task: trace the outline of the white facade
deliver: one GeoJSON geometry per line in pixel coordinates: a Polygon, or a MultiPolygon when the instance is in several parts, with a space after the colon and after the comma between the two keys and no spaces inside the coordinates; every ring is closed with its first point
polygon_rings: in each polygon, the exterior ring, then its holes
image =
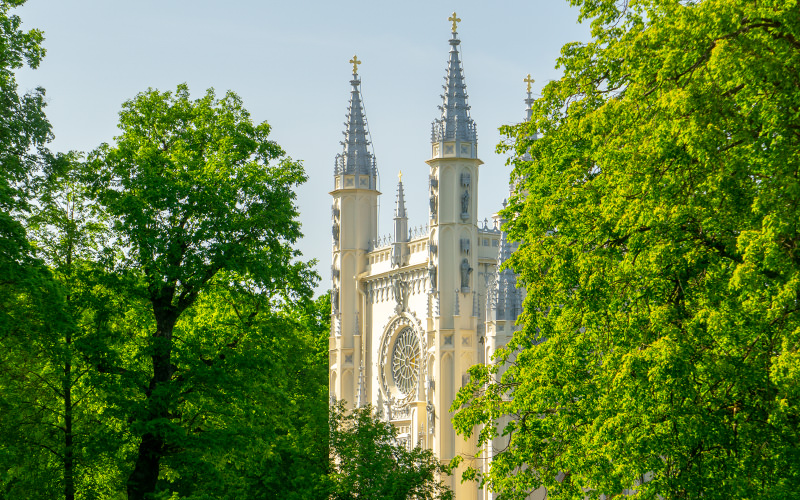
{"type": "MultiPolygon", "coordinates": [[[[392,242],[377,241],[377,167],[369,147],[360,96],[360,80],[354,72],[343,154],[337,156],[333,192],[332,309],[330,343],[330,398],[346,401],[350,407],[371,404],[399,429],[402,440],[431,449],[444,462],[459,454],[465,457],[464,466],[486,467],[493,451],[487,448],[475,462],[476,443],[455,435],[449,409],[458,389],[467,381],[469,366],[485,361],[512,336],[524,292],[516,288],[516,279],[511,271],[498,272],[498,267],[512,252],[496,216],[491,224],[477,222],[479,165],[475,126],[469,114],[458,49],[460,43],[454,30],[450,43],[446,90],[440,118],[434,120],[427,187],[430,203],[428,221],[418,234],[409,234],[402,181],[398,185],[392,242]]],[[[459,470],[451,479],[457,500],[492,498],[474,483],[461,483],[459,470]]]]}

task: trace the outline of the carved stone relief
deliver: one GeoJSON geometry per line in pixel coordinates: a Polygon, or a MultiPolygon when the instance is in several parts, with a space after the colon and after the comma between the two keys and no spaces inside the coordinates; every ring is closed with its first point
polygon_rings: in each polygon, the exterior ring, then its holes
{"type": "Polygon", "coordinates": [[[331,301],[332,309],[334,314],[338,314],[339,312],[339,291],[338,287],[333,287],[331,291],[331,301]]]}
{"type": "Polygon", "coordinates": [[[470,267],[468,259],[464,258],[461,263],[460,269],[461,279],[461,290],[465,293],[469,291],[469,277],[473,269],[470,267]]]}
{"type": "Polygon", "coordinates": [[[470,195],[469,188],[466,188],[463,193],[461,197],[461,207],[462,211],[461,216],[462,219],[469,219],[469,211],[470,195]]]}

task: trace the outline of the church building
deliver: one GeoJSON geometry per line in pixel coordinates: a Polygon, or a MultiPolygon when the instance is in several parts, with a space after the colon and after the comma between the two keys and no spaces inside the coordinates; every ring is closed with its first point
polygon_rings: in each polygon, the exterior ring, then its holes
{"type": "MultiPolygon", "coordinates": [[[[459,20],[453,13],[444,96],[440,115],[432,123],[428,186],[413,186],[428,191],[429,206],[428,217],[419,230],[409,232],[402,179],[397,184],[392,237],[378,239],[378,166],[371,151],[360,92],[359,61],[354,56],[352,85],[342,154],[336,155],[332,195],[332,303],[330,340],[330,398],[345,401],[350,408],[371,404],[382,417],[398,427],[401,443],[429,448],[443,461],[463,454],[465,465],[487,468],[493,450],[484,450],[476,461],[476,442],[455,434],[449,409],[459,388],[468,380],[470,366],[490,360],[495,350],[511,339],[525,292],[517,287],[514,272],[499,268],[514,249],[501,229],[502,222],[497,214],[482,223],[478,211],[479,160],[476,126],[470,115],[456,29],[459,20]]],[[[489,499],[494,495],[479,489],[477,483],[461,483],[458,471],[449,480],[458,500],[489,499]]],[[[526,103],[530,106],[530,84],[526,103]]]]}

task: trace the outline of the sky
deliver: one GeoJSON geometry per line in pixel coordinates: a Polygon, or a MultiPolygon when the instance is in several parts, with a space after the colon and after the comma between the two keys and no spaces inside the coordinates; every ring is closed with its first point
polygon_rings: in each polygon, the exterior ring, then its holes
{"type": "Polygon", "coordinates": [[[149,88],[172,90],[184,82],[196,98],[213,86],[219,96],[230,89],[239,94],[255,122],[267,121],[272,127],[271,137],[294,159],[302,160],[309,179],[298,191],[298,203],[304,236],[299,245],[305,260],[316,259],[319,275],[318,294],[330,288],[331,230],[330,212],[334,157],[340,152],[349,97],[353,55],[359,56],[362,96],[380,177],[381,204],[379,236],[391,233],[398,172],[402,170],[410,227],[427,223],[427,183],[431,122],[438,116],[452,26],[447,19],[454,10],[462,21],[458,25],[462,63],[472,116],[478,131],[478,155],[484,162],[479,175],[479,218],[492,217],[507,196],[510,171],[505,154],[496,153],[500,125],[518,123],[525,117],[525,75],[532,74],[534,96],[549,81],[562,76],[555,64],[564,43],[589,40],[589,26],[577,23],[578,11],[565,0],[385,1],[163,0],[30,0],[13,12],[22,18],[24,29],[38,28],[44,32],[46,56],[37,70],[23,69],[16,75],[21,92],[42,86],[47,92],[47,114],[56,137],[49,147],[54,151],[91,151],[104,142],[113,144],[122,103],[149,88]]]}

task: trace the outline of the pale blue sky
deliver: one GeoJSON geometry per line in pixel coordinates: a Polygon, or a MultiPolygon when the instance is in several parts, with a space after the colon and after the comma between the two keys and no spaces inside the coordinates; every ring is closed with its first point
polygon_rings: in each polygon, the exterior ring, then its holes
{"type": "Polygon", "coordinates": [[[380,234],[390,233],[398,170],[402,170],[411,227],[427,222],[427,180],[431,122],[437,115],[449,47],[450,25],[446,18],[455,10],[460,18],[459,35],[471,114],[478,127],[479,157],[484,161],[479,178],[479,218],[494,214],[506,196],[510,168],[494,149],[501,139],[497,127],[524,118],[525,74],[535,77],[534,93],[547,81],[561,77],[554,65],[564,42],[588,40],[588,26],[576,24],[578,12],[564,0],[501,1],[326,1],[187,0],[31,0],[17,11],[26,27],[44,30],[47,55],[37,71],[22,71],[17,78],[21,90],[44,86],[48,99],[47,113],[57,137],[50,147],[55,151],[90,150],[114,139],[120,104],[148,87],[171,90],[184,81],[196,97],[212,86],[221,94],[230,89],[241,95],[254,120],[270,122],[273,137],[294,159],[302,159],[310,179],[297,193],[305,237],[299,245],[306,258],[319,260],[320,292],[329,288],[330,246],[330,196],[334,158],[339,152],[350,90],[351,66],[348,61],[356,53],[361,61],[362,93],[381,178],[380,234]]]}

